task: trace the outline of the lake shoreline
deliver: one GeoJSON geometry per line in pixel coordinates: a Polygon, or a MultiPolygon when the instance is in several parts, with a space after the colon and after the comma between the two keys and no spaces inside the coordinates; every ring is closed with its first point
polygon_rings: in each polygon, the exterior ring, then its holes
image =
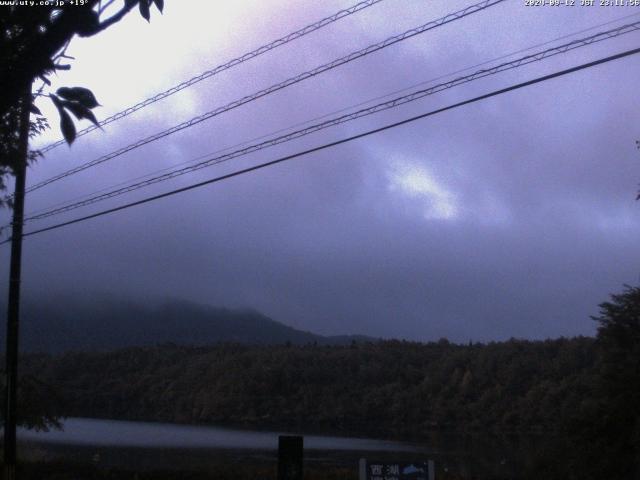
{"type": "Polygon", "coordinates": [[[286,425],[276,422],[247,422],[221,421],[213,423],[189,422],[171,422],[158,419],[143,417],[119,417],[115,418],[98,416],[75,416],[59,417],[63,421],[68,418],[94,420],[141,423],[206,428],[214,428],[252,432],[277,432],[285,434],[308,436],[324,436],[348,438],[357,438],[392,442],[413,443],[421,443],[430,441],[433,436],[443,435],[474,436],[480,435],[501,438],[528,436],[533,438],[545,436],[562,438],[567,433],[560,429],[552,430],[540,428],[521,429],[487,428],[462,428],[432,425],[421,430],[421,428],[388,430],[371,428],[333,428],[311,424],[309,427],[305,427],[286,425]]]}
{"type": "MultiPolygon", "coordinates": [[[[265,450],[218,448],[160,448],[68,445],[20,441],[19,446],[19,459],[26,467],[53,474],[63,472],[71,478],[82,473],[87,476],[77,478],[142,479],[176,479],[234,478],[241,479],[276,478],[277,450],[265,450]],[[136,478],[129,475],[134,464],[136,478]]],[[[412,461],[424,458],[408,452],[376,452],[374,457],[371,451],[305,450],[304,459],[305,479],[357,480],[358,476],[358,462],[360,458],[387,459],[391,461],[412,461]]],[[[35,473],[33,478],[41,478],[35,473]]]]}
{"type": "MultiPolygon", "coordinates": [[[[239,430],[217,427],[72,418],[67,420],[67,430],[44,433],[19,431],[19,455],[23,461],[33,464],[71,464],[104,471],[112,469],[125,470],[135,465],[137,471],[211,472],[228,471],[234,465],[245,465],[248,472],[258,470],[271,471],[277,463],[277,439],[280,432],[239,430]]],[[[447,436],[433,437],[433,443],[416,444],[347,437],[326,437],[304,434],[304,451],[305,463],[310,469],[354,472],[360,458],[411,462],[431,459],[445,472],[467,474],[496,479],[519,478],[516,473],[531,465],[537,455],[548,458],[547,452],[565,451],[551,443],[545,443],[544,439],[527,437],[497,438],[477,436],[447,436]]],[[[352,478],[348,475],[338,478],[352,478]]]]}

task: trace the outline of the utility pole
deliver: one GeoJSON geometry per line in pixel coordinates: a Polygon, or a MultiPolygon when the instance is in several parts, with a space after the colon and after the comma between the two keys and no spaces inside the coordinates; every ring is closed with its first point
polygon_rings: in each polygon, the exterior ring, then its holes
{"type": "Polygon", "coordinates": [[[26,172],[28,156],[29,122],[32,101],[31,82],[21,101],[19,116],[19,138],[14,167],[15,182],[12,229],[7,322],[6,349],[6,382],[5,405],[4,446],[5,480],[12,480],[16,479],[16,459],[17,455],[16,434],[16,412],[18,365],[20,287],[21,283],[21,262],[26,172]]]}

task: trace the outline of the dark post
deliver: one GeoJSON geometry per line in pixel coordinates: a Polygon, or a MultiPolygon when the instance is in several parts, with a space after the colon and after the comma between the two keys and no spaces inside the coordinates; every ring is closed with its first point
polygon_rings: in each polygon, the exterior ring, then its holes
{"type": "Polygon", "coordinates": [[[6,354],[6,388],[5,405],[4,448],[5,478],[9,480],[15,479],[16,457],[16,407],[17,385],[18,346],[21,269],[21,260],[26,172],[28,151],[29,125],[29,118],[32,99],[30,83],[28,90],[22,100],[20,108],[20,131],[18,149],[15,160],[15,184],[12,229],[8,306],[7,319],[6,354]]]}
{"type": "Polygon", "coordinates": [[[279,436],[278,461],[278,480],[303,480],[303,436],[284,436],[279,436]]]}

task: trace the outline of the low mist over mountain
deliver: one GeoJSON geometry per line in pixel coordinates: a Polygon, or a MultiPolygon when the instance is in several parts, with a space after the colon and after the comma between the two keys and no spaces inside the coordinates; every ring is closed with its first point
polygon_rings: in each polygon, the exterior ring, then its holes
{"type": "MultiPolygon", "coordinates": [[[[169,343],[181,345],[207,345],[223,342],[234,342],[248,344],[280,344],[288,342],[295,344],[317,343],[321,344],[342,344],[357,340],[373,340],[369,337],[348,335],[327,337],[295,329],[273,320],[258,312],[250,310],[232,310],[201,305],[184,301],[174,300],[144,305],[131,301],[104,297],[90,299],[29,302],[22,306],[20,333],[20,352],[48,352],[53,353],[71,350],[109,350],[131,346],[145,346],[169,343]]],[[[4,325],[0,332],[1,350],[5,347],[5,330],[4,325]]],[[[1,311],[6,313],[6,307],[0,304],[1,311]]]]}

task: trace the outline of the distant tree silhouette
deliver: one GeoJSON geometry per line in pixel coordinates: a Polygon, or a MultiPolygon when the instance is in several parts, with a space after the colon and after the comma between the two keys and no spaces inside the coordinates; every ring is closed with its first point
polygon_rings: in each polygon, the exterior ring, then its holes
{"type": "MultiPolygon", "coordinates": [[[[52,100],[60,115],[60,127],[67,143],[73,142],[76,132],[72,117],[98,122],[91,110],[99,104],[90,90],[81,87],[61,88],[55,93],[47,92],[46,87],[51,84],[47,77],[58,70],[69,70],[71,65],[64,62],[71,59],[64,53],[73,36],[92,37],[118,22],[136,6],[144,18],[150,20],[150,9],[154,5],[162,12],[164,0],[125,0],[115,12],[113,0],[79,0],[80,5],[66,1],[64,6],[42,6],[12,5],[0,7],[0,110],[0,191],[4,191],[6,178],[14,172],[18,162],[24,162],[18,153],[19,124],[21,102],[35,80],[41,79],[43,85],[34,96],[47,96],[52,100]]],[[[47,121],[36,107],[32,107],[31,135],[36,135],[48,127],[47,121]]],[[[40,156],[36,150],[29,153],[29,162],[40,156]]]]}
{"type": "MultiPolygon", "coordinates": [[[[47,431],[52,428],[60,428],[61,425],[59,421],[62,406],[61,395],[58,389],[50,384],[43,382],[34,375],[29,374],[20,376],[18,388],[18,401],[21,406],[18,419],[20,424],[27,428],[47,431]]],[[[4,375],[0,381],[0,389],[4,390],[5,386],[4,375]]]]}
{"type": "Polygon", "coordinates": [[[600,416],[600,429],[602,448],[601,456],[607,461],[608,478],[640,479],[640,287],[626,286],[625,292],[611,296],[611,301],[600,304],[600,316],[593,318],[599,322],[597,341],[601,356],[600,361],[598,389],[602,402],[603,409],[600,416]]]}
{"type": "Polygon", "coordinates": [[[611,295],[611,300],[600,304],[600,315],[592,318],[599,323],[595,347],[596,361],[591,381],[583,401],[567,419],[575,447],[569,454],[572,474],[570,478],[622,480],[640,480],[640,288],[627,286],[622,293],[611,295]]]}
{"type": "MultiPolygon", "coordinates": [[[[637,140],[636,143],[637,148],[640,150],[640,140],[637,140]]],[[[640,191],[639,189],[637,196],[636,195],[636,200],[640,200],[640,191]]]]}

